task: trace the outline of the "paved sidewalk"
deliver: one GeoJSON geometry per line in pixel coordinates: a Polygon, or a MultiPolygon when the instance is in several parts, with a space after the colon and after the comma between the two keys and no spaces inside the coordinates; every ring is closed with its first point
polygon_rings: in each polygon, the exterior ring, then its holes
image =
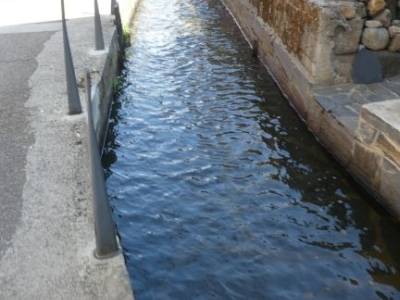
{"type": "MultiPolygon", "coordinates": [[[[59,21],[45,23],[0,27],[0,206],[0,299],[132,299],[132,294],[122,255],[106,260],[96,260],[93,255],[95,245],[87,144],[87,128],[86,113],[76,116],[68,116],[61,25],[59,21]]],[[[108,52],[93,53],[93,18],[79,18],[68,21],[71,44],[78,80],[83,77],[85,68],[89,68],[93,73],[102,73],[108,52]]],[[[103,17],[105,40],[108,47],[115,32],[111,17],[103,17]]],[[[5,13],[2,2],[0,6],[0,21],[5,13]]],[[[81,99],[84,105],[84,97],[81,89],[81,99]]]]}

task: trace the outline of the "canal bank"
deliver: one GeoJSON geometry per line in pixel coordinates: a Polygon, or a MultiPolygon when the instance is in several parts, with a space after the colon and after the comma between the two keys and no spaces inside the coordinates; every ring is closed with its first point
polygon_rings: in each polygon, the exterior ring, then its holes
{"type": "MultiPolygon", "coordinates": [[[[321,143],[394,217],[400,219],[400,125],[399,120],[400,108],[400,52],[375,51],[383,70],[384,82],[369,84],[357,84],[352,82],[353,66],[361,41],[370,47],[363,37],[366,31],[365,26],[367,20],[380,17],[370,17],[370,8],[359,1],[322,1],[304,0],[295,2],[291,1],[257,0],[223,0],[224,4],[234,17],[251,46],[256,49],[257,55],[266,66],[298,114],[321,143]]],[[[399,31],[396,13],[396,2],[391,16],[387,21],[390,32],[399,31]]],[[[388,13],[381,4],[378,13],[388,13]]],[[[392,1],[386,0],[387,7],[392,9],[392,1]]],[[[400,38],[393,34],[393,40],[400,38]]]]}
{"type": "MultiPolygon", "coordinates": [[[[88,146],[87,119],[83,81],[86,70],[91,71],[93,87],[93,111],[98,135],[105,129],[108,118],[108,108],[112,100],[113,84],[118,74],[118,60],[122,52],[113,17],[105,15],[101,17],[106,51],[94,51],[94,36],[93,17],[78,17],[67,21],[70,41],[83,109],[83,114],[68,116],[68,102],[64,64],[63,39],[60,21],[52,21],[0,27],[1,60],[0,65],[1,133],[0,137],[2,148],[0,156],[2,175],[0,187],[2,209],[0,215],[0,299],[133,299],[132,290],[121,253],[113,258],[101,260],[95,258],[92,251],[96,248],[88,146]]],[[[126,0],[119,3],[125,11],[125,21],[133,14],[137,1],[126,0]]]]}

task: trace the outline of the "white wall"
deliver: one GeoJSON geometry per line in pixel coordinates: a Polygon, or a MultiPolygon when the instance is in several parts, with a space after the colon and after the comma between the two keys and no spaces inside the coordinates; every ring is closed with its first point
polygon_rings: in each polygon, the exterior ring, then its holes
{"type": "MultiPolygon", "coordinates": [[[[12,25],[28,23],[44,22],[48,21],[59,20],[61,16],[60,0],[0,0],[0,26],[12,25]]],[[[66,14],[67,18],[76,18],[93,16],[94,5],[92,0],[64,0],[65,2],[66,14]]],[[[111,6],[111,0],[98,0],[101,14],[110,14],[111,6]]],[[[126,0],[121,1],[125,2],[126,0]]]]}

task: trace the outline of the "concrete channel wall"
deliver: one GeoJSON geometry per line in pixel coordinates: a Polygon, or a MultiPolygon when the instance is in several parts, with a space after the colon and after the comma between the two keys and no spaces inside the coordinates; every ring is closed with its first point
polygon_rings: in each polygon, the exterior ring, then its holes
{"type": "Polygon", "coordinates": [[[359,46],[361,33],[365,22],[365,5],[358,1],[303,0],[296,1],[286,0],[223,0],[226,7],[233,16],[250,44],[255,50],[297,113],[316,137],[337,160],[396,218],[400,220],[400,76],[396,75],[389,76],[382,82],[370,84],[354,84],[351,77],[353,62],[359,46]]]}
{"type": "MultiPolygon", "coordinates": [[[[95,128],[100,149],[102,148],[105,142],[106,133],[108,128],[108,123],[111,103],[113,99],[113,91],[115,82],[119,74],[120,62],[122,51],[119,38],[116,30],[114,32],[107,50],[107,56],[103,68],[100,72],[92,72],[93,80],[94,84],[92,92],[93,112],[93,116],[95,128]]],[[[141,0],[122,0],[118,1],[120,7],[120,10],[122,25],[124,29],[129,31],[129,27],[141,0]]]]}

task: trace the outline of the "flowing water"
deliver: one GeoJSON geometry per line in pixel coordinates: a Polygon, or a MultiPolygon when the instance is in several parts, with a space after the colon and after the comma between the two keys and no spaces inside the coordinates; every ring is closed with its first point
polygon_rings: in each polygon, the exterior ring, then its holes
{"type": "Polygon", "coordinates": [[[263,66],[255,59],[235,23],[218,0],[143,0],[134,25],[132,45],[127,51],[123,87],[114,105],[104,162],[108,178],[107,184],[128,268],[137,299],[400,299],[400,260],[399,225],[374,204],[319,145],[287,104],[263,66]]]}

